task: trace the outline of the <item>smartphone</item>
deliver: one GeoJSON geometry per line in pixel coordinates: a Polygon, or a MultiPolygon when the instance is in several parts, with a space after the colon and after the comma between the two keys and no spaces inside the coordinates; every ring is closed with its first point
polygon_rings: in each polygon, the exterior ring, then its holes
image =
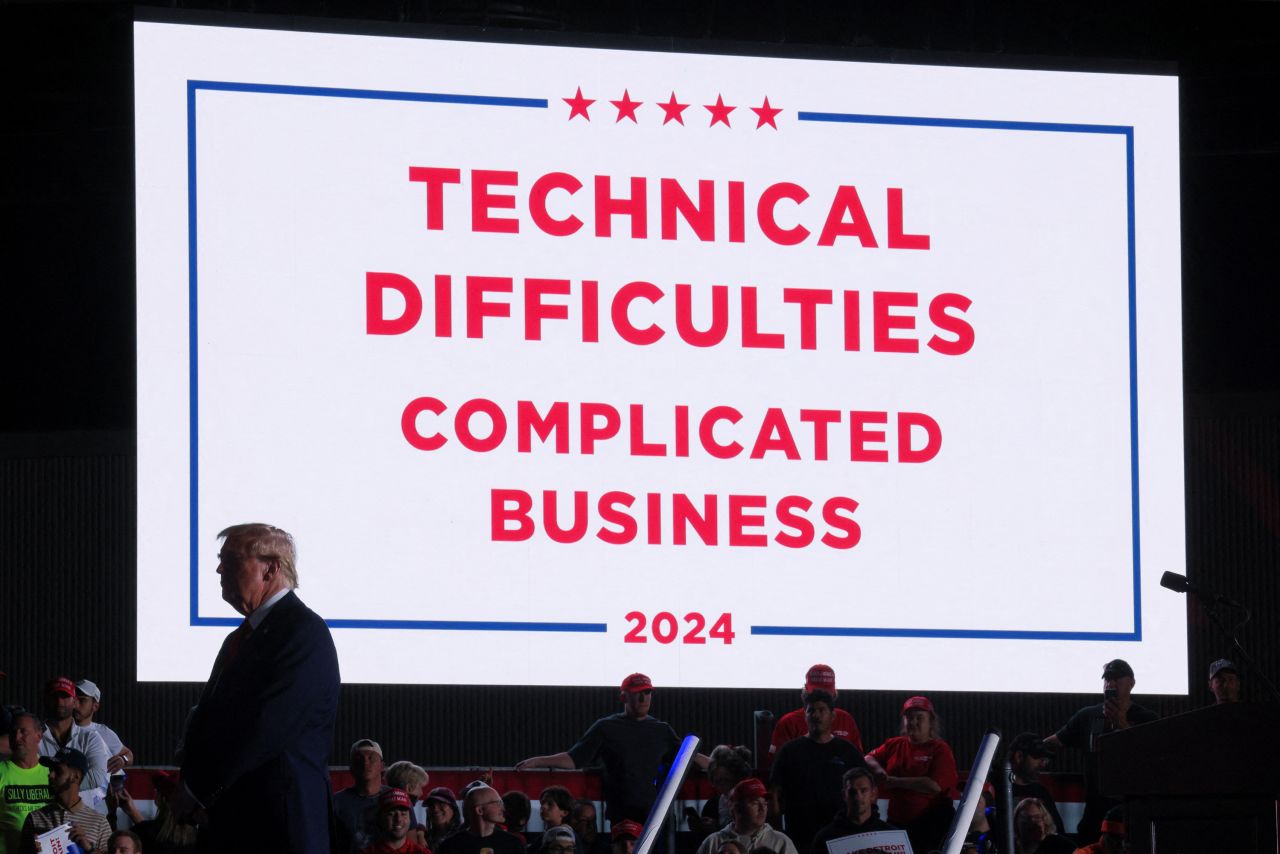
{"type": "Polygon", "coordinates": [[[124,788],[125,778],[127,777],[123,774],[110,777],[110,785],[113,791],[118,792],[124,788]]]}
{"type": "Polygon", "coordinates": [[[1104,691],[1104,699],[1116,699],[1118,696],[1118,690],[1115,688],[1105,688],[1104,691]]]}

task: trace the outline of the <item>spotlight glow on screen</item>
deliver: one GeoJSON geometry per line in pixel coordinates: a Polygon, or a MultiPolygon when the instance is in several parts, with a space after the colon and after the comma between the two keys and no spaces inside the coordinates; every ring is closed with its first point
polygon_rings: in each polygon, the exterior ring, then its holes
{"type": "Polygon", "coordinates": [[[235,613],[219,597],[216,532],[233,523],[265,520],[293,532],[299,545],[300,597],[332,623],[346,682],[606,684],[639,669],[663,686],[794,687],[813,661],[830,662],[848,687],[901,690],[1096,691],[1101,662],[1119,655],[1135,665],[1144,693],[1186,691],[1184,600],[1158,591],[1160,572],[1184,569],[1177,78],[626,51],[138,23],[135,30],[137,187],[139,679],[202,680],[235,613]]]}

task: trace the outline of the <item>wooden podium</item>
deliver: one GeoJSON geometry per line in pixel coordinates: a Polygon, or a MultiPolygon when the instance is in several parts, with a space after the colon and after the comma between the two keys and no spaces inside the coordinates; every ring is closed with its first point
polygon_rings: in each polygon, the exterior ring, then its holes
{"type": "Polygon", "coordinates": [[[1103,794],[1124,799],[1126,831],[1133,854],[1280,854],[1280,708],[1254,704],[1227,704],[1209,707],[1101,736],[1099,743],[1099,784],[1103,794]]]}

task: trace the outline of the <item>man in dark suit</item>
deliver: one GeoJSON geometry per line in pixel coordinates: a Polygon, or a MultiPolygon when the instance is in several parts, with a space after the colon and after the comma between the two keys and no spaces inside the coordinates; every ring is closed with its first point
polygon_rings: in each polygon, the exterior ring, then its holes
{"type": "Polygon", "coordinates": [[[189,720],[183,746],[182,779],[194,800],[209,812],[214,851],[323,854],[328,851],[331,809],[328,765],[340,681],[335,648],[326,624],[292,593],[297,584],[294,541],[287,531],[257,523],[232,526],[218,534],[223,541],[218,569],[224,599],[247,619],[225,639],[199,703],[189,720]]]}

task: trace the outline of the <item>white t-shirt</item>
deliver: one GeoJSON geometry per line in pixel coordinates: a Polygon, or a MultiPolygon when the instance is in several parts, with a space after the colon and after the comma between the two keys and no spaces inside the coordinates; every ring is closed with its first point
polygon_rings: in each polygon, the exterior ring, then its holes
{"type": "Polygon", "coordinates": [[[124,744],[117,734],[112,729],[101,723],[95,722],[91,722],[88,726],[83,728],[97,733],[103,740],[106,745],[108,752],[108,759],[117,755],[124,749],[124,744]]]}

